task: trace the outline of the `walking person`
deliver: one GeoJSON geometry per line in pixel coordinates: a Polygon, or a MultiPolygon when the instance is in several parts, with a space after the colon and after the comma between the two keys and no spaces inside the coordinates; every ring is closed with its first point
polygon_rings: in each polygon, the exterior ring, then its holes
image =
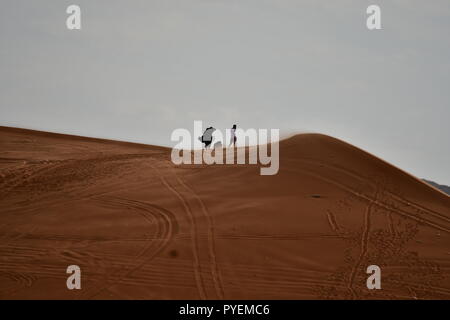
{"type": "Polygon", "coordinates": [[[236,140],[237,142],[236,133],[236,125],[235,123],[231,129],[230,128],[231,132],[231,133],[230,145],[228,146],[234,145],[232,146],[236,146],[236,140]]]}

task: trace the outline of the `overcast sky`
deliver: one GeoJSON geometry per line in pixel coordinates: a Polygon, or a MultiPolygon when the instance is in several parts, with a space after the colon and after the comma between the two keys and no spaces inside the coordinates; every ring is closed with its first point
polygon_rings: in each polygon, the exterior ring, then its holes
{"type": "Polygon", "coordinates": [[[298,132],[320,132],[342,139],[374,154],[419,177],[429,178],[444,184],[450,184],[450,0],[394,0],[179,0],[127,0],[52,0],[1,0],[0,8],[0,125],[12,126],[170,146],[170,134],[176,128],[192,129],[194,119],[221,129],[236,123],[243,128],[280,128],[283,135],[298,132]],[[66,28],[66,7],[71,4],[79,4],[82,11],[82,31],[71,31],[66,28]],[[382,30],[370,31],[366,28],[366,7],[377,3],[382,9],[382,30]]]}

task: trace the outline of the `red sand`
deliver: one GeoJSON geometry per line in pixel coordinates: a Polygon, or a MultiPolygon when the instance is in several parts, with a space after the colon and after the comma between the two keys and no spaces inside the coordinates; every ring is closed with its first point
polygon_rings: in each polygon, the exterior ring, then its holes
{"type": "Polygon", "coordinates": [[[377,158],[346,143],[324,135],[312,134],[297,135],[280,143],[280,169],[277,176],[261,176],[256,165],[174,166],[170,160],[170,150],[166,148],[0,127],[0,299],[327,299],[450,299],[450,197],[377,158]],[[381,266],[381,290],[367,290],[365,269],[372,264],[381,266]],[[73,264],[80,265],[82,290],[67,290],[66,267],[73,264]]]}

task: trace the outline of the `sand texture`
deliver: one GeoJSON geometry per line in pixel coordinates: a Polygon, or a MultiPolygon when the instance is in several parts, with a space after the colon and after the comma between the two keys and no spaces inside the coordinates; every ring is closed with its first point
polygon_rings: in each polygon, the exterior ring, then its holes
{"type": "Polygon", "coordinates": [[[259,165],[174,165],[170,160],[170,149],[166,148],[0,127],[0,299],[450,299],[450,197],[374,156],[342,141],[320,134],[301,134],[280,142],[280,169],[276,176],[260,176],[259,165]],[[81,268],[82,290],[67,290],[66,267],[77,264],[81,268]],[[374,264],[380,266],[382,290],[368,290],[366,267],[374,264]]]}

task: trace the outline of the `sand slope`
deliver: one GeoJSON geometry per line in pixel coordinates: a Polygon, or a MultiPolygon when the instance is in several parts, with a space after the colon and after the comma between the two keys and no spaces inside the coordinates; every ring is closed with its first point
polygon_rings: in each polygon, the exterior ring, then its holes
{"type": "Polygon", "coordinates": [[[274,176],[259,176],[259,166],[174,166],[170,161],[170,150],[158,147],[0,127],[0,299],[7,299],[118,299],[331,299],[335,298],[356,299],[450,299],[450,197],[373,156],[339,140],[316,134],[298,135],[280,143],[280,172],[274,176]],[[372,264],[380,265],[382,272],[382,290],[367,290],[365,269],[372,264]],[[65,269],[74,263],[82,269],[82,290],[67,290],[65,269]]]}

